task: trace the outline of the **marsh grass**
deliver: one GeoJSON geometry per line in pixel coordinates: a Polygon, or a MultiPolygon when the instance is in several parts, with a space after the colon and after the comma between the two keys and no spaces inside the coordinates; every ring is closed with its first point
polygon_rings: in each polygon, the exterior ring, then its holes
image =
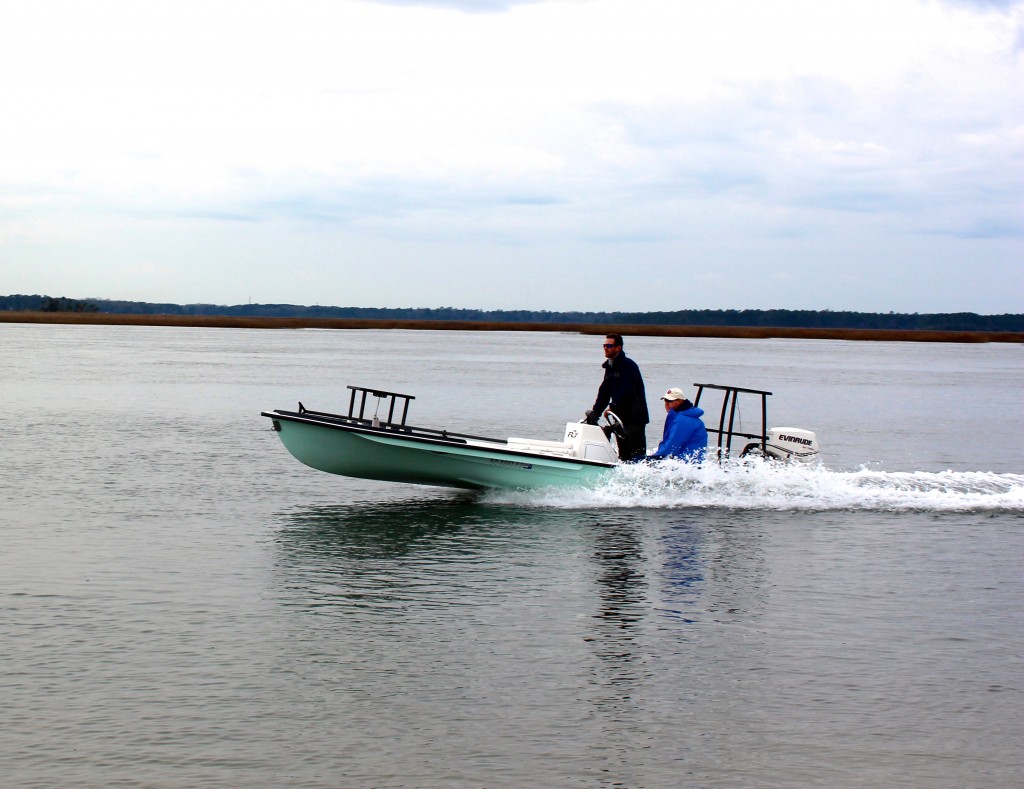
{"type": "Polygon", "coordinates": [[[295,329],[309,328],[358,330],[363,329],[402,329],[406,330],[559,332],[598,335],[613,332],[633,336],[696,337],[750,339],[780,338],[876,341],[980,343],[993,342],[1024,343],[1024,332],[995,332],[800,328],[607,324],[531,322],[513,323],[474,321],[417,320],[323,319],[273,317],[202,316],[21,311],[0,312],[0,322],[15,323],[163,326],[224,328],[295,329]]]}

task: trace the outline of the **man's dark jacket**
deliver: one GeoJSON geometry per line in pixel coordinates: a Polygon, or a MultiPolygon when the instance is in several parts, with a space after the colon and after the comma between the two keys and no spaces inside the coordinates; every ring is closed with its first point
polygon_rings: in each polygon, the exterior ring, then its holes
{"type": "Polygon", "coordinates": [[[615,357],[604,362],[605,374],[592,410],[595,419],[608,407],[627,425],[645,425],[650,422],[647,404],[644,383],[637,364],[620,351],[615,357]]]}

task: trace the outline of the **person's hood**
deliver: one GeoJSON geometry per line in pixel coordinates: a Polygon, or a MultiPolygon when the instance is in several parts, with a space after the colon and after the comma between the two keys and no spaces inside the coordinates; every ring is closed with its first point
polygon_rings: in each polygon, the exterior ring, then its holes
{"type": "Polygon", "coordinates": [[[704,410],[698,407],[692,407],[692,408],[679,412],[682,416],[683,415],[694,418],[700,418],[705,414],[704,410]]]}

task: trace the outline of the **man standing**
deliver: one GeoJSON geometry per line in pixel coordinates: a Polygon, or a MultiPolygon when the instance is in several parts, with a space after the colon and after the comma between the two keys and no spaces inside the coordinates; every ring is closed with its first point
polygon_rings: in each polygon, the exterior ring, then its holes
{"type": "Polygon", "coordinates": [[[708,442],[707,430],[701,419],[704,413],[702,409],[693,406],[679,388],[670,388],[662,398],[665,406],[666,418],[662,440],[657,450],[646,459],[652,461],[671,457],[680,459],[693,463],[699,463],[704,460],[708,442]]]}
{"type": "Polygon", "coordinates": [[[646,454],[646,424],[650,422],[643,379],[636,363],[623,353],[623,337],[618,334],[608,334],[603,345],[606,360],[603,364],[604,378],[599,388],[596,401],[587,415],[589,421],[596,424],[599,417],[608,410],[614,413],[623,423],[626,435],[617,441],[620,460],[627,462],[642,459],[646,454]]]}

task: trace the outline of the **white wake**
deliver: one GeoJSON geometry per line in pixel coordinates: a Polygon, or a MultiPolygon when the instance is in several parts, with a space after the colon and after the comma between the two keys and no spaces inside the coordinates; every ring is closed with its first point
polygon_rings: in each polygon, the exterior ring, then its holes
{"type": "Polygon", "coordinates": [[[1024,475],[987,472],[942,471],[887,472],[864,469],[850,472],[832,471],[822,466],[783,465],[758,461],[696,467],[688,464],[669,461],[660,466],[630,465],[617,468],[606,483],[593,488],[554,489],[518,492],[487,492],[485,502],[570,509],[593,507],[634,507],[657,508],[695,507],[779,510],[975,511],[1024,512],[1024,475]]]}

